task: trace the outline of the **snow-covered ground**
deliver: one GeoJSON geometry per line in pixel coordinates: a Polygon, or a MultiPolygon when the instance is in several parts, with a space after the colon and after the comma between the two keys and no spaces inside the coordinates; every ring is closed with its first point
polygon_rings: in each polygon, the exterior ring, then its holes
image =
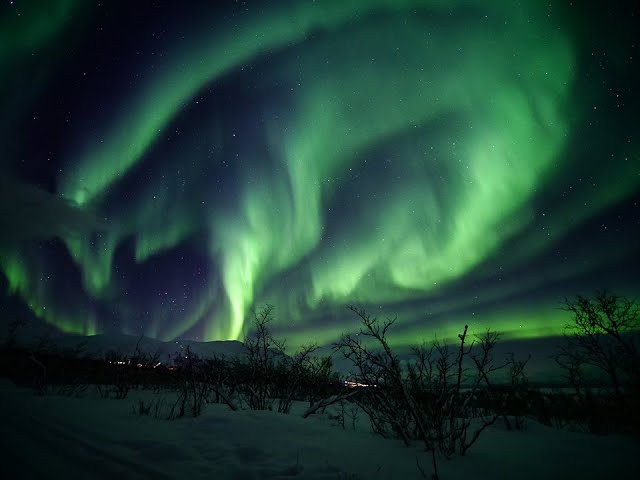
{"type": "MultiPolygon", "coordinates": [[[[51,395],[39,397],[4,380],[0,380],[2,478],[11,479],[49,478],[92,479],[247,479],[423,479],[416,463],[416,458],[427,473],[431,473],[430,457],[419,448],[405,448],[400,442],[383,439],[369,432],[364,416],[360,414],[360,426],[353,431],[349,417],[345,431],[326,415],[303,419],[300,415],[250,411],[233,412],[223,405],[207,405],[202,416],[171,421],[133,415],[132,408],[139,398],[150,398],[153,393],[136,391],[124,400],[100,399],[89,389],[83,399],[51,395]]],[[[529,421],[527,431],[510,432],[497,425],[488,430],[466,456],[439,462],[441,480],[474,479],[606,479],[627,478],[627,474],[635,474],[640,466],[640,443],[618,436],[599,437],[588,434],[559,431],[529,421]]]]}

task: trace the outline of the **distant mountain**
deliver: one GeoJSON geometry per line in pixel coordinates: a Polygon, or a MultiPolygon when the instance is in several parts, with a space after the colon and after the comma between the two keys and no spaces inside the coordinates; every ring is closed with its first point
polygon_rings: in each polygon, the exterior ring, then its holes
{"type": "MultiPolygon", "coordinates": [[[[59,351],[71,351],[82,345],[81,354],[96,358],[104,358],[109,352],[116,352],[125,357],[133,355],[137,348],[145,354],[156,356],[160,362],[166,363],[180,353],[186,351],[188,346],[193,353],[204,358],[223,355],[228,358],[244,355],[244,344],[239,341],[221,341],[201,342],[189,340],[164,342],[160,340],[144,336],[139,336],[120,334],[101,334],[92,336],[69,335],[53,336],[47,340],[47,344],[59,351]]],[[[22,338],[17,341],[20,345],[33,349],[39,340],[22,338]]]]}
{"type": "MultiPolygon", "coordinates": [[[[165,342],[151,337],[120,334],[104,334],[88,336],[52,334],[50,329],[36,328],[32,322],[29,328],[18,331],[17,340],[18,344],[28,348],[35,348],[39,338],[49,338],[48,343],[59,351],[71,351],[84,342],[82,353],[95,358],[105,358],[108,353],[116,352],[125,357],[133,355],[139,342],[139,348],[143,353],[157,357],[160,362],[166,364],[189,347],[192,352],[203,358],[223,355],[228,358],[244,356],[244,343],[237,341],[218,341],[202,342],[187,340],[165,342]]],[[[501,364],[509,352],[514,352],[517,359],[525,360],[532,354],[525,370],[530,381],[541,384],[563,382],[562,374],[552,358],[562,340],[560,337],[541,338],[520,340],[511,339],[498,342],[494,354],[497,364],[501,364]]],[[[339,353],[333,354],[333,369],[348,377],[353,371],[353,364],[339,353]]],[[[395,351],[402,362],[411,361],[413,357],[408,348],[396,347],[395,351]]],[[[314,353],[319,356],[332,355],[332,346],[323,346],[314,353]]],[[[2,331],[0,342],[4,342],[6,333],[2,331]]],[[[500,377],[507,376],[507,369],[500,372],[500,377]]],[[[288,353],[292,354],[295,350],[291,349],[288,353]]]]}

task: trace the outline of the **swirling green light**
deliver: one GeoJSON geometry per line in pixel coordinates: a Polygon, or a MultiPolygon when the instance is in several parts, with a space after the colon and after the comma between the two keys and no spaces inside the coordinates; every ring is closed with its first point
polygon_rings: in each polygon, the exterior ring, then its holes
{"type": "MultiPolygon", "coordinates": [[[[579,192],[542,221],[545,231],[532,229],[540,222],[535,207],[541,192],[579,163],[570,164],[565,150],[577,117],[571,100],[576,54],[566,32],[552,23],[537,2],[507,3],[499,1],[329,0],[321,2],[293,2],[239,15],[236,24],[195,33],[173,49],[133,91],[121,94],[121,107],[74,143],[82,148],[69,147],[69,164],[59,177],[58,191],[83,209],[91,208],[109,220],[93,235],[60,234],[81,272],[86,292],[103,302],[119,281],[113,271],[117,250],[131,239],[134,261],[142,264],[197,237],[211,266],[210,285],[179,318],[159,308],[146,330],[155,336],[170,340],[200,327],[205,339],[239,339],[245,333],[247,311],[258,302],[270,301],[279,307],[278,326],[292,325],[295,338],[311,333],[316,339],[335,340],[342,327],[317,325],[322,315],[341,310],[346,303],[384,306],[385,313],[398,307],[402,327],[396,341],[404,344],[417,336],[431,336],[435,328],[454,338],[463,319],[456,308],[512,296],[553,279],[567,279],[593,268],[576,262],[522,276],[508,286],[494,285],[483,289],[484,301],[454,290],[466,277],[489,278],[498,270],[510,273],[590,218],[637,190],[640,180],[632,162],[614,161],[595,190],[579,192]],[[204,146],[215,154],[203,155],[197,140],[180,140],[175,150],[165,149],[161,134],[190,110],[207,86],[213,91],[231,74],[251,81],[250,101],[256,104],[246,123],[259,127],[260,135],[240,129],[229,138],[233,114],[224,110],[208,112],[209,118],[198,118],[199,129],[217,129],[204,146]],[[454,292],[438,314],[451,313],[451,323],[415,327],[425,307],[443,291],[454,292]],[[232,178],[216,168],[240,142],[243,147],[232,178]],[[224,196],[211,194],[214,182],[229,182],[224,196]],[[275,90],[285,105],[272,106],[281,100],[265,98],[275,90]],[[240,72],[248,64],[256,73],[240,72]],[[226,298],[217,295],[218,281],[226,298]],[[118,196],[127,189],[126,202],[118,196]]],[[[556,317],[543,308],[528,313],[516,309],[484,316],[492,328],[505,330],[513,339],[557,334],[556,317]]],[[[36,299],[29,271],[5,261],[11,288],[28,299],[36,299]]],[[[592,255],[593,264],[607,262],[605,253],[592,255]]],[[[125,319],[125,329],[135,330],[125,319]]]]}

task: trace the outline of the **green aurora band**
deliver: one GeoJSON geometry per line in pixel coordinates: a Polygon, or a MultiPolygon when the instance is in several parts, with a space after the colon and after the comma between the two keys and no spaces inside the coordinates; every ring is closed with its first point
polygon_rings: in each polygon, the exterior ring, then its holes
{"type": "MultiPolygon", "coordinates": [[[[119,289],[113,259],[123,242],[134,238],[136,263],[142,264],[198,236],[206,238],[204,251],[218,279],[191,301],[179,318],[159,308],[145,334],[172,340],[198,327],[204,340],[241,338],[246,331],[248,311],[266,301],[278,306],[278,324],[297,344],[310,337],[327,344],[344,332],[346,323],[325,326],[320,319],[352,303],[375,307],[378,313],[399,315],[397,342],[405,345],[437,331],[442,338],[455,338],[460,325],[470,321],[474,332],[489,326],[515,339],[554,335],[562,330],[552,305],[484,313],[478,322],[454,310],[479,304],[459,291],[438,307],[435,299],[470,274],[489,278],[495,271],[482,272],[488,261],[500,256],[505,275],[591,218],[637,190],[640,183],[632,162],[617,162],[603,178],[623,179],[617,184],[579,193],[548,219],[547,231],[528,231],[536,218],[533,203],[542,190],[570,168],[564,161],[575,115],[570,114],[575,58],[570,38],[552,25],[539,2],[512,3],[499,1],[331,0],[321,2],[296,2],[239,18],[235,27],[194,33],[166,54],[161,64],[131,91],[122,92],[119,113],[100,117],[97,132],[70,143],[67,166],[59,176],[58,193],[79,208],[109,219],[96,237],[69,233],[62,238],[79,270],[88,298],[117,302],[119,289]],[[217,84],[249,64],[254,68],[255,95],[267,95],[271,84],[290,86],[279,115],[265,115],[260,140],[239,129],[230,137],[223,112],[212,112],[202,127],[217,153],[207,157],[196,148],[196,140],[182,140],[182,149],[164,150],[157,146],[208,86],[215,97],[217,84]],[[239,139],[247,137],[229,198],[194,197],[193,190],[208,192],[200,172],[218,168],[239,139]],[[117,199],[123,184],[151,161],[160,165],[148,182],[125,202],[117,199]],[[427,303],[440,320],[426,324],[420,321],[427,303]],[[505,247],[526,231],[519,249],[505,247]]],[[[36,284],[36,268],[18,248],[3,254],[1,264],[13,292],[18,292],[38,315],[64,331],[91,334],[101,329],[97,320],[67,320],[78,313],[64,307],[44,309],[56,302],[36,284]]],[[[551,277],[561,280],[580,274],[577,262],[521,278],[516,284],[485,287],[484,303],[537,287],[551,277]]],[[[47,40],[68,21],[63,14],[37,34],[47,40]]],[[[273,108],[266,102],[255,110],[258,117],[273,108]]],[[[605,263],[612,255],[605,252],[589,268],[605,263]]],[[[4,57],[21,53],[0,51],[4,57]]],[[[133,322],[123,330],[136,331],[133,322]]]]}

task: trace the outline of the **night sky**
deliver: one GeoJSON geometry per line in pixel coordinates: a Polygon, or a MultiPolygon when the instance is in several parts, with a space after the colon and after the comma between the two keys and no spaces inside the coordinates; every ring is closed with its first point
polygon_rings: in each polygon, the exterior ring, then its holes
{"type": "Polygon", "coordinates": [[[316,0],[248,2],[1,0],[0,15],[0,297],[5,325],[18,314],[39,319],[68,334],[127,333],[164,339],[241,339],[250,324],[250,309],[269,303],[276,306],[274,328],[294,344],[306,341],[329,343],[358,324],[345,305],[358,305],[377,315],[398,315],[392,341],[401,346],[437,336],[453,338],[466,322],[475,333],[489,326],[514,339],[559,335],[567,316],[558,308],[563,297],[605,288],[626,295],[640,295],[640,94],[638,21],[640,9],[634,2],[379,0],[316,0]]]}

